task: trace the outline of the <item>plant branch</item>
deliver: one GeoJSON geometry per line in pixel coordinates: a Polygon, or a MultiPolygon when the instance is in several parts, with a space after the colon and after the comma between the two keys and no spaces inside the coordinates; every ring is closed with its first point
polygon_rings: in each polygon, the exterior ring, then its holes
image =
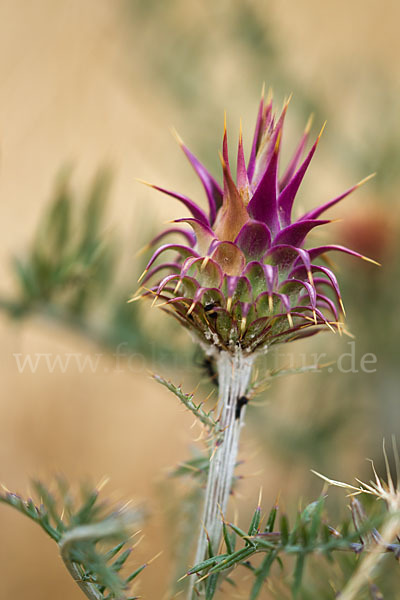
{"type": "Polygon", "coordinates": [[[108,506],[105,502],[98,502],[99,490],[86,488],[82,489],[82,500],[77,505],[67,482],[59,478],[57,484],[59,493],[55,496],[48,488],[39,481],[33,482],[36,493],[40,498],[40,505],[36,505],[31,498],[26,500],[4,488],[4,493],[0,493],[0,501],[11,506],[40,525],[44,530],[58,545],[62,559],[71,576],[89,600],[132,600],[132,596],[128,599],[127,591],[131,582],[143,569],[146,565],[142,565],[127,577],[121,576],[120,572],[131,552],[131,548],[123,549],[127,543],[134,524],[142,518],[140,511],[108,506]],[[116,546],[107,551],[105,547],[114,541],[118,542],[116,546]]]}
{"type": "MultiPolygon", "coordinates": [[[[384,555],[388,550],[388,546],[394,548],[397,546],[385,542],[394,539],[400,535],[400,513],[390,514],[381,533],[381,537],[382,541],[375,544],[369,554],[361,564],[359,568],[349,581],[342,592],[337,596],[341,600],[353,600],[357,598],[359,593],[362,588],[369,580],[381,561],[384,555]]],[[[400,545],[397,551],[398,553],[400,549],[400,545]]]]}
{"type": "MultiPolygon", "coordinates": [[[[381,516],[373,521],[366,519],[354,523],[355,531],[349,532],[345,522],[342,527],[343,533],[327,525],[323,513],[325,497],[320,498],[306,506],[304,510],[298,513],[292,528],[285,513],[280,515],[280,526],[278,532],[274,527],[278,510],[277,504],[272,508],[266,522],[265,530],[260,532],[261,516],[261,506],[256,508],[246,532],[233,523],[223,522],[225,550],[196,564],[188,570],[186,576],[195,576],[204,584],[219,576],[224,577],[235,567],[240,565],[252,570],[255,579],[249,600],[257,599],[275,561],[279,561],[282,555],[296,557],[292,577],[292,592],[295,599],[301,587],[306,561],[312,555],[323,555],[331,561],[333,552],[351,552],[359,555],[367,552],[368,556],[361,565],[361,569],[349,582],[355,581],[351,585],[352,593],[356,595],[384,554],[391,553],[398,559],[400,553],[400,544],[389,543],[396,535],[395,523],[385,527],[381,535],[375,527],[382,522],[381,516]],[[266,555],[259,567],[252,566],[250,560],[259,553],[266,555]],[[245,545],[237,548],[237,540],[245,545]]],[[[213,600],[214,590],[206,594],[206,600],[213,600]]],[[[358,595],[344,596],[345,600],[354,600],[358,595]]],[[[400,518],[397,513],[397,533],[399,530],[400,518]]]]}
{"type": "Polygon", "coordinates": [[[154,379],[174,394],[184,405],[189,411],[193,413],[208,430],[217,437],[221,435],[221,427],[219,422],[214,417],[214,410],[207,411],[203,409],[202,403],[200,403],[197,406],[193,400],[193,394],[185,394],[180,387],[175,385],[158,375],[154,375],[154,379]]]}
{"type": "Polygon", "coordinates": [[[83,579],[81,567],[71,558],[77,545],[87,542],[95,542],[100,539],[114,538],[120,536],[126,525],[121,518],[114,517],[102,522],[91,525],[86,525],[80,526],[66,532],[59,541],[59,548],[62,559],[67,569],[74,580],[80,588],[90,600],[104,600],[104,595],[99,590],[98,586],[90,582],[83,579]]]}
{"type": "MultiPolygon", "coordinates": [[[[244,356],[239,348],[234,355],[222,351],[217,358],[217,363],[220,393],[217,410],[220,414],[220,426],[223,433],[223,439],[216,441],[211,457],[205,496],[202,523],[203,527],[200,532],[197,547],[195,562],[199,563],[206,559],[207,549],[209,554],[217,552],[222,532],[221,512],[226,513],[239,446],[240,431],[244,423],[245,405],[239,406],[237,401],[245,395],[248,386],[254,359],[252,356],[244,356]]],[[[204,588],[194,591],[195,580],[192,576],[190,583],[188,599],[192,600],[197,593],[204,594],[204,588]]]]}

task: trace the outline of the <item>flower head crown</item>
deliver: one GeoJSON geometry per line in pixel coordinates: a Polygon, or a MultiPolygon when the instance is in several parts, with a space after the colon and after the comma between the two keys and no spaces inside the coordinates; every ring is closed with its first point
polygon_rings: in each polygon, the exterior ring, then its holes
{"type": "Polygon", "coordinates": [[[321,133],[303,159],[310,129],[309,123],[283,175],[278,173],[283,125],[288,105],[287,101],[278,119],[273,112],[272,101],[261,98],[250,156],[246,165],[240,131],[237,154],[236,183],[233,178],[229,162],[226,125],[224,131],[221,157],[223,180],[222,187],[180,140],[181,147],[203,185],[208,202],[208,214],[187,196],[156,186],[152,187],[179,200],[191,212],[191,217],[177,219],[173,223],[189,225],[192,231],[175,226],[158,235],[149,245],[154,246],[166,235],[180,233],[185,239],[185,243],[170,243],[159,246],[148,263],[142,277],[141,295],[161,300],[159,306],[171,313],[205,344],[214,346],[221,350],[234,351],[238,346],[249,353],[274,344],[312,335],[324,328],[340,331],[340,313],[344,313],[339,286],[333,271],[319,260],[327,252],[336,250],[361,258],[361,254],[340,245],[328,245],[304,249],[305,239],[312,229],[331,222],[319,216],[354,191],[364,180],[325,204],[292,221],[293,202],[319,142],[321,133]],[[176,256],[170,261],[159,263],[158,258],[173,250],[176,256]]]}

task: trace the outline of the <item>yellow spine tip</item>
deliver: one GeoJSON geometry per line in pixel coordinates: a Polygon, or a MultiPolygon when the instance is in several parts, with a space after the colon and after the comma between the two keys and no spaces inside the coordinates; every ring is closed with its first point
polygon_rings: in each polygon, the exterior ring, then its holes
{"type": "Polygon", "coordinates": [[[263,489],[261,486],[260,489],[258,501],[258,508],[261,508],[262,497],[263,489]]]}
{"type": "Polygon", "coordinates": [[[148,269],[145,269],[141,275],[138,280],[138,283],[140,283],[147,273],[148,271],[148,269]]]}
{"type": "Polygon", "coordinates": [[[286,112],[289,105],[293,96],[293,92],[291,92],[287,99],[285,97],[284,101],[283,108],[282,112],[284,113],[286,112]]]}
{"type": "Polygon", "coordinates": [[[172,134],[180,146],[183,146],[184,144],[183,140],[175,128],[176,127],[171,127],[170,130],[172,134]]]}
{"type": "Polygon", "coordinates": [[[314,114],[312,112],[309,117],[304,130],[304,134],[308,135],[311,129],[314,118],[314,114]]]}
{"type": "Polygon", "coordinates": [[[152,558],[148,561],[147,562],[146,564],[149,565],[153,562],[160,556],[163,554],[163,550],[162,550],[159,552],[152,558]]]}
{"type": "Polygon", "coordinates": [[[142,289],[151,294],[155,296],[157,296],[157,293],[153,290],[144,286],[142,286],[142,289]]]}
{"type": "Polygon", "coordinates": [[[219,157],[223,170],[226,170],[227,167],[223,156],[221,152],[218,153],[219,157]]]}
{"type": "Polygon", "coordinates": [[[271,295],[268,296],[268,300],[269,308],[270,312],[273,312],[273,300],[271,295]]]}
{"type": "Polygon", "coordinates": [[[134,295],[136,296],[132,296],[129,300],[128,298],[127,303],[132,303],[137,301],[143,298],[143,296],[141,295],[134,295]]]}
{"type": "Polygon", "coordinates": [[[161,303],[156,306],[156,308],[160,308],[165,306],[169,304],[169,300],[166,301],[161,303]]]}
{"type": "Polygon", "coordinates": [[[202,262],[200,269],[201,271],[205,271],[204,270],[206,267],[210,259],[209,255],[208,257],[207,255],[202,262]]]}
{"type": "Polygon", "coordinates": [[[173,293],[176,294],[180,288],[182,284],[182,280],[180,278],[177,283],[173,293]]]}
{"type": "Polygon", "coordinates": [[[146,252],[151,248],[151,244],[149,243],[147,244],[138,250],[135,254],[135,258],[137,258],[144,254],[146,252]]]}
{"type": "Polygon", "coordinates": [[[187,316],[191,315],[191,314],[193,311],[196,305],[196,302],[193,302],[189,309],[187,313],[187,316]]]}
{"type": "Polygon", "coordinates": [[[145,180],[138,178],[136,178],[136,180],[137,182],[152,188],[156,187],[155,186],[149,182],[145,180]]]}
{"type": "Polygon", "coordinates": [[[376,176],[376,172],[372,173],[364,178],[356,184],[355,188],[357,188],[361,186],[367,182],[372,179],[376,176]]]}
{"type": "Polygon", "coordinates": [[[274,151],[276,155],[279,151],[280,144],[281,138],[281,131],[279,131],[276,142],[274,150],[274,151]]]}
{"type": "Polygon", "coordinates": [[[108,476],[103,476],[96,487],[97,491],[100,492],[109,482],[110,481],[110,477],[108,476]]]}
{"type": "Polygon", "coordinates": [[[243,319],[242,317],[241,326],[241,335],[243,335],[245,331],[247,323],[247,319],[245,316],[243,319]]]}
{"type": "Polygon", "coordinates": [[[370,258],[363,255],[361,257],[362,259],[375,265],[380,267],[382,266],[381,263],[378,262],[370,258]]]}
{"type": "Polygon", "coordinates": [[[332,333],[336,333],[335,329],[332,327],[331,323],[330,323],[327,321],[325,321],[325,323],[327,326],[332,332],[332,333]]]}
{"type": "Polygon", "coordinates": [[[317,138],[317,143],[318,143],[323,133],[327,123],[327,121],[325,121],[323,125],[317,138]]]}

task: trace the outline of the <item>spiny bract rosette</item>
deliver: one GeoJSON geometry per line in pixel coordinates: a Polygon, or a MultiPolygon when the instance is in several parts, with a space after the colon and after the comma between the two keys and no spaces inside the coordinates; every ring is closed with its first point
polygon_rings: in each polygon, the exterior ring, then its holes
{"type": "Polygon", "coordinates": [[[149,245],[154,246],[165,236],[178,233],[184,236],[185,244],[172,243],[161,245],[154,253],[141,278],[142,284],[140,295],[160,300],[159,306],[171,313],[206,345],[233,352],[239,348],[247,352],[253,352],[277,343],[286,342],[315,334],[323,328],[340,331],[340,316],[344,311],[337,279],[331,269],[315,262],[329,251],[341,251],[359,258],[367,258],[341,245],[328,245],[304,249],[306,236],[312,229],[331,221],[319,218],[321,214],[354,191],[364,180],[327,203],[310,211],[292,223],[292,207],[297,192],[318,144],[321,133],[302,161],[309,134],[307,127],[283,175],[278,175],[282,131],[288,103],[286,102],[279,118],[273,113],[272,101],[261,99],[249,160],[246,167],[240,131],[237,155],[236,184],[233,179],[229,163],[226,124],[224,130],[222,156],[223,183],[222,187],[180,140],[181,147],[203,185],[209,205],[208,214],[187,196],[156,186],[152,187],[181,201],[191,213],[191,218],[177,219],[174,223],[189,224],[193,231],[172,227],[157,236],[149,245]],[[175,257],[169,262],[155,262],[168,251],[175,251],[175,257]]]}

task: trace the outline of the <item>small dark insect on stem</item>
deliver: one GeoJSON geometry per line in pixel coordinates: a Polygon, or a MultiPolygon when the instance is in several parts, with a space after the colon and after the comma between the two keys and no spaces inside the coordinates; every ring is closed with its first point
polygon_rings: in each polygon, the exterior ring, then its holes
{"type": "Polygon", "coordinates": [[[235,419],[239,419],[240,417],[241,411],[243,406],[247,405],[249,400],[246,396],[242,396],[237,399],[235,411],[235,419]]]}

